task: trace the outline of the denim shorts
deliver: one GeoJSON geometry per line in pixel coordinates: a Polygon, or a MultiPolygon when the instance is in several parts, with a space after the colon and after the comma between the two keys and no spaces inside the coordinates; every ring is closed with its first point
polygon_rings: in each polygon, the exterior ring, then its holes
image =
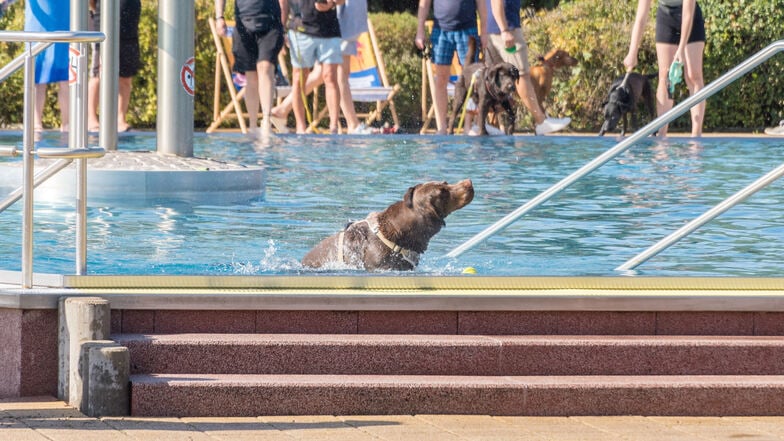
{"type": "Polygon", "coordinates": [[[289,41],[291,52],[291,60],[293,68],[312,68],[316,61],[325,64],[342,64],[341,40],[339,37],[327,38],[316,37],[296,31],[289,31],[289,41]]]}

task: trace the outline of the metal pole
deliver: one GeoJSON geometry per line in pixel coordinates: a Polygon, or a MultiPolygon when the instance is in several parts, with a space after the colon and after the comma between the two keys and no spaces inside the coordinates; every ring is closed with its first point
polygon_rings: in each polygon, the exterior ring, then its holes
{"type": "Polygon", "coordinates": [[[683,226],[674,232],[636,256],[616,268],[619,271],[630,270],[635,268],[681,239],[699,228],[706,223],[712,220],[784,175],[784,163],[778,167],[755,181],[751,184],[732,196],[726,199],[703,214],[683,226]]]}
{"type": "MultiPolygon", "coordinates": [[[[70,113],[71,117],[69,135],[69,148],[74,149],[87,148],[86,136],[87,132],[87,111],[86,104],[88,100],[87,67],[87,44],[83,42],[71,43],[71,56],[76,58],[76,79],[71,79],[70,94],[70,113]]],[[[87,159],[79,159],[75,161],[76,169],[76,242],[75,271],[77,275],[86,275],[86,232],[87,228],[86,213],[87,183],[87,159]]],[[[85,31],[88,29],[88,0],[71,0],[71,32],[85,31]]]]}
{"type": "Polygon", "coordinates": [[[33,271],[33,205],[34,160],[33,156],[34,144],[34,120],[35,98],[35,57],[32,50],[33,42],[27,42],[27,56],[24,63],[24,111],[23,146],[24,150],[23,165],[23,217],[22,240],[22,288],[27,289],[32,287],[33,271]]]}
{"type": "Polygon", "coordinates": [[[194,102],[194,20],[195,14],[194,1],[159,0],[158,38],[158,77],[157,88],[158,104],[157,127],[157,152],[160,154],[193,157],[193,124],[194,102]]]}
{"type": "Polygon", "coordinates": [[[120,18],[118,2],[114,0],[101,0],[100,7],[101,32],[107,37],[100,45],[101,68],[100,95],[100,120],[99,145],[109,152],[117,150],[118,137],[117,130],[119,79],[118,81],[119,63],[119,26],[120,18]]]}
{"type": "Polygon", "coordinates": [[[530,211],[559,193],[575,182],[626,150],[639,140],[652,134],[687,111],[692,107],[708,98],[771,57],[784,49],[784,40],[779,40],[766,47],[720,77],[670,110],[639,130],[629,137],[601,155],[546,190],[525,204],[448,253],[446,257],[454,258],[504,229],[530,211]]]}

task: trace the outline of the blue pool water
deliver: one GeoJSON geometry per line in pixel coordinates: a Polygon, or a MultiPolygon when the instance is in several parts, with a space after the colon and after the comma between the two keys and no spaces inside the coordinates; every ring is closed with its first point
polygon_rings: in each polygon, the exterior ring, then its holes
{"type": "MultiPolygon", "coordinates": [[[[528,276],[533,275],[616,275],[614,268],[784,161],[784,139],[710,138],[698,142],[676,139],[643,141],[513,224],[507,229],[453,260],[443,257],[447,253],[617,143],[612,137],[550,137],[478,138],[395,135],[366,137],[282,136],[273,147],[257,148],[252,140],[240,134],[199,135],[195,137],[194,155],[247,164],[260,164],[267,168],[267,191],[260,200],[240,205],[210,204],[201,205],[165,204],[143,207],[125,206],[119,196],[116,203],[89,207],[88,216],[88,274],[313,274],[299,265],[299,259],[322,238],[339,230],[347,221],[359,219],[400,199],[408,187],[422,181],[472,179],[477,193],[473,203],[447,218],[447,225],[430,243],[416,274],[454,275],[471,265],[482,275],[528,276]]],[[[781,182],[775,183],[638,268],[638,274],[664,276],[781,276],[784,272],[784,219],[781,182]]],[[[35,272],[74,273],[74,217],[72,201],[35,204],[35,272]]],[[[0,215],[0,269],[20,270],[21,216],[18,204],[0,215]]],[[[155,149],[155,136],[143,133],[120,137],[120,150],[155,149]]],[[[21,136],[0,135],[0,144],[20,143],[21,136]]],[[[42,142],[57,145],[59,137],[49,134],[42,142]]]]}

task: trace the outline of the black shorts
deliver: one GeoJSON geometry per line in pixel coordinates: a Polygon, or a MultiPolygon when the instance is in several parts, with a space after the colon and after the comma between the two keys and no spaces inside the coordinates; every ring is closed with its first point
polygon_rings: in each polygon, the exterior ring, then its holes
{"type": "Polygon", "coordinates": [[[277,57],[284,44],[284,31],[282,26],[277,20],[269,29],[265,30],[250,32],[238,22],[233,39],[233,45],[232,50],[235,60],[233,70],[242,73],[249,71],[255,71],[257,62],[268,61],[277,65],[277,57]]]}
{"type": "MultiPolygon", "coordinates": [[[[680,43],[682,14],[682,6],[670,7],[659,4],[657,9],[655,38],[657,43],[664,43],[677,45],[680,43]]],[[[704,21],[701,9],[697,3],[691,33],[687,43],[705,41],[705,34],[704,21]]]]}
{"type": "MultiPolygon", "coordinates": [[[[121,17],[119,31],[119,77],[132,77],[142,68],[138,35],[141,6],[140,0],[124,0],[120,2],[121,17]]],[[[91,77],[98,77],[101,71],[100,56],[100,43],[91,43],[92,55],[89,71],[91,77]]],[[[100,7],[90,17],[87,28],[92,31],[100,31],[100,7]]]]}

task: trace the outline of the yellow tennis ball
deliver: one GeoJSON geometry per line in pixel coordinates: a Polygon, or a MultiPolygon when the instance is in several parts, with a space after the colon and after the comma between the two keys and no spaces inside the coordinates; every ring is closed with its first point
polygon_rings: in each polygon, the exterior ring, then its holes
{"type": "Polygon", "coordinates": [[[462,272],[464,274],[476,274],[477,272],[475,268],[470,266],[465,268],[464,268],[462,272]]]}

